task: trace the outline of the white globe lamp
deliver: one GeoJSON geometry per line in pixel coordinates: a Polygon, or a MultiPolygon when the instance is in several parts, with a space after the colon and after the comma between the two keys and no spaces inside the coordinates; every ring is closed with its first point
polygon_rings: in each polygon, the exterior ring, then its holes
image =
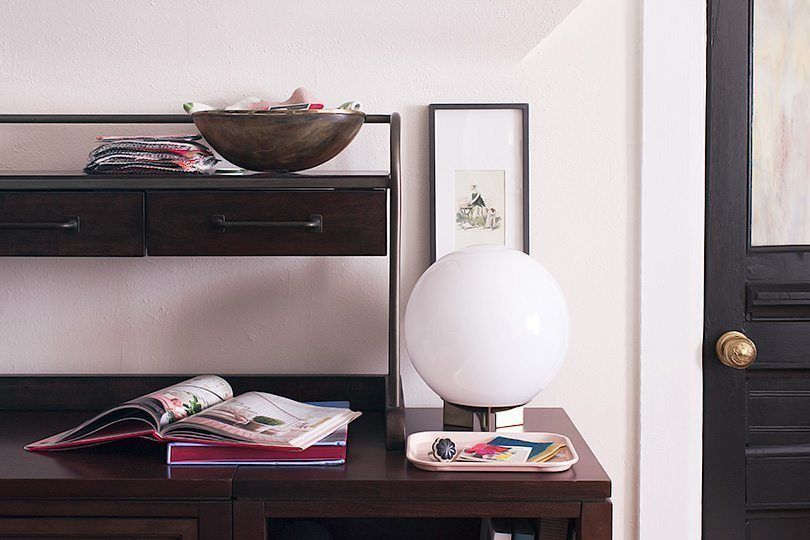
{"type": "Polygon", "coordinates": [[[550,273],[537,261],[523,252],[499,246],[481,246],[463,249],[444,256],[427,269],[417,282],[412,292],[405,312],[404,333],[406,348],[416,370],[426,382],[445,402],[445,423],[472,429],[472,418],[477,416],[484,430],[494,430],[495,413],[524,405],[539,393],[557,373],[566,353],[569,331],[569,320],[566,302],[560,288],[550,273]],[[453,419],[464,418],[465,411],[470,419],[455,423],[453,419]]]}

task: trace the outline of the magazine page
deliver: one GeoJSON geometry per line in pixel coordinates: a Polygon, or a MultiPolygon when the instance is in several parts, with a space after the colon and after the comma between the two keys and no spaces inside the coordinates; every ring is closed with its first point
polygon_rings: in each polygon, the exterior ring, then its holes
{"type": "Polygon", "coordinates": [[[87,446],[130,437],[149,435],[158,431],[165,425],[233,397],[231,387],[223,378],[208,375],[196,377],[132,400],[108,410],[92,418],[73,428],[30,444],[24,447],[29,450],[46,450],[87,446]]]}
{"type": "MultiPolygon", "coordinates": [[[[118,440],[136,437],[153,437],[156,431],[151,418],[138,417],[132,414],[122,418],[116,418],[115,416],[105,417],[101,420],[93,422],[94,430],[87,434],[80,436],[71,435],[69,430],[26,445],[25,449],[31,451],[38,451],[57,450],[86,447],[118,440]]],[[[147,416],[143,411],[131,410],[129,411],[147,416]]]]}
{"type": "Polygon", "coordinates": [[[326,437],[361,415],[347,408],[326,407],[306,404],[271,394],[258,392],[249,392],[217,405],[169,426],[162,431],[162,435],[169,440],[204,441],[211,442],[236,441],[251,444],[293,449],[304,449],[326,437]]]}
{"type": "Polygon", "coordinates": [[[130,401],[124,405],[133,405],[145,410],[155,418],[159,430],[171,423],[182,419],[232,398],[233,392],[229,383],[222,378],[214,375],[200,375],[130,401]]]}

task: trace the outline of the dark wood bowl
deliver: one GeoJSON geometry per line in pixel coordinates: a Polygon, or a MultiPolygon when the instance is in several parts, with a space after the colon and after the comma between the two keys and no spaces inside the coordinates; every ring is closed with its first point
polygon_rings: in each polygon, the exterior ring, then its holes
{"type": "Polygon", "coordinates": [[[359,111],[334,110],[278,111],[240,111],[211,110],[194,113],[191,117],[204,138],[216,151],[233,164],[253,171],[297,171],[312,168],[333,158],[349,145],[364,124],[365,114],[359,111]]]}

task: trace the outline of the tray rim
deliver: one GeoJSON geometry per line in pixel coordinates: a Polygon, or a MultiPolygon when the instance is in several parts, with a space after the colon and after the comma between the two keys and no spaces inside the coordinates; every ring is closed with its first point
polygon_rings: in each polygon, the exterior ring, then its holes
{"type": "Polygon", "coordinates": [[[490,432],[456,431],[423,431],[409,434],[406,441],[406,457],[409,462],[419,469],[437,472],[563,472],[568,470],[579,461],[579,456],[569,437],[562,434],[550,432],[490,432]],[[513,436],[517,438],[528,435],[533,438],[546,437],[554,437],[563,440],[572,458],[566,460],[537,463],[523,463],[519,464],[509,463],[453,462],[439,462],[420,459],[416,452],[416,442],[426,439],[434,439],[438,437],[458,438],[460,434],[465,438],[471,435],[484,437],[491,436],[513,436]]]}

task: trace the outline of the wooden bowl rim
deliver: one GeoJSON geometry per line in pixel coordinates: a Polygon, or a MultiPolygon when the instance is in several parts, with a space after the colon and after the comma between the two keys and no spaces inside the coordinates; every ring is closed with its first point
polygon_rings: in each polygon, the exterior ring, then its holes
{"type": "Polygon", "coordinates": [[[192,114],[192,118],[199,116],[243,116],[247,117],[251,116],[268,117],[294,116],[325,115],[344,115],[365,117],[364,111],[341,109],[319,109],[297,110],[232,110],[216,109],[212,110],[198,111],[192,114]]]}

